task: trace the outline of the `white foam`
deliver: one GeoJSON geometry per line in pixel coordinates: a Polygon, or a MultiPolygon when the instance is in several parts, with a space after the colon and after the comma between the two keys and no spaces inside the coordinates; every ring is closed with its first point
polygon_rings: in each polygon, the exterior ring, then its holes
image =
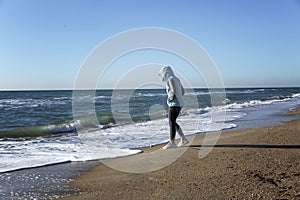
{"type": "MultiPolygon", "coordinates": [[[[169,129],[168,118],[162,119],[157,119],[145,122],[136,123],[119,126],[112,127],[107,129],[98,129],[93,131],[89,131],[88,134],[84,133],[80,135],[81,140],[86,144],[90,145],[94,149],[103,147],[103,145],[110,148],[117,148],[126,149],[133,148],[144,147],[165,142],[169,139],[169,129]]],[[[224,111],[216,112],[215,110],[213,120],[210,111],[204,114],[200,115],[196,112],[188,111],[183,111],[184,114],[179,117],[177,121],[180,124],[186,136],[200,132],[214,131],[218,131],[226,129],[233,128],[237,126],[237,125],[231,122],[246,115],[243,113],[237,112],[227,113],[227,115],[224,119],[224,111]],[[222,122],[225,118],[225,123],[222,122]]]]}
{"type": "Polygon", "coordinates": [[[218,131],[222,130],[229,129],[237,127],[237,124],[231,123],[226,124],[220,123],[202,123],[201,125],[200,123],[199,130],[202,132],[211,132],[218,131]]]}
{"type": "Polygon", "coordinates": [[[0,100],[0,104],[3,105],[1,106],[7,109],[18,109],[29,108],[33,108],[41,106],[59,105],[63,105],[67,104],[67,101],[59,98],[57,99],[55,98],[51,100],[52,99],[23,99],[19,98],[21,99],[4,99],[0,100]]]}
{"type": "Polygon", "coordinates": [[[225,106],[224,105],[222,109],[231,110],[241,110],[245,108],[253,107],[263,105],[269,105],[274,103],[287,101],[289,99],[276,99],[272,100],[268,100],[264,101],[258,100],[253,100],[241,103],[232,103],[225,106]]]}
{"type": "Polygon", "coordinates": [[[293,93],[292,98],[300,98],[300,93],[295,93],[297,94],[294,94],[293,93]]]}
{"type": "MultiPolygon", "coordinates": [[[[55,140],[52,138],[40,138],[35,140],[25,141],[0,141],[0,147],[1,155],[0,172],[4,172],[21,169],[37,167],[53,164],[75,161],[86,161],[90,160],[111,158],[136,154],[142,152],[139,150],[135,150],[115,148],[110,148],[105,146],[94,148],[88,147],[87,144],[82,143],[78,137],[74,136],[67,137],[60,137],[55,140]]],[[[97,138],[93,138],[94,140],[97,138]]]]}

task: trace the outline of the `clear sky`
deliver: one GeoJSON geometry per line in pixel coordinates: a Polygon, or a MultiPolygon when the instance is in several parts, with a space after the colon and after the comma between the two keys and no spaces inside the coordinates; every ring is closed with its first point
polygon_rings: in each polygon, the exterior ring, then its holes
{"type": "MultiPolygon", "coordinates": [[[[73,84],[80,66],[84,60],[95,47],[109,37],[123,31],[135,28],[148,27],[159,27],[171,29],[181,32],[189,36],[199,43],[208,53],[218,67],[226,87],[264,87],[287,86],[300,86],[300,1],[293,0],[139,0],[0,0],[0,90],[27,89],[68,89],[73,88],[73,84]]],[[[154,58],[152,62],[168,62],[168,54],[164,59],[162,53],[159,60],[154,58]]],[[[148,56],[146,62],[151,62],[151,52],[146,52],[148,56]]],[[[105,82],[106,87],[110,87],[109,82],[105,82]]],[[[118,74],[117,68],[112,73],[118,74]]],[[[127,61],[124,59],[123,64],[127,61]]]]}

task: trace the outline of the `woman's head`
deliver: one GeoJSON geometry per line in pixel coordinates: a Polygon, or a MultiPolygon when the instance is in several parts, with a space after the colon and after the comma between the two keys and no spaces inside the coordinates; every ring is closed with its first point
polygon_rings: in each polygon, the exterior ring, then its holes
{"type": "Polygon", "coordinates": [[[170,78],[168,77],[174,76],[174,74],[172,68],[169,66],[164,66],[166,67],[162,67],[159,72],[159,76],[163,79],[161,80],[165,82],[170,78]]]}

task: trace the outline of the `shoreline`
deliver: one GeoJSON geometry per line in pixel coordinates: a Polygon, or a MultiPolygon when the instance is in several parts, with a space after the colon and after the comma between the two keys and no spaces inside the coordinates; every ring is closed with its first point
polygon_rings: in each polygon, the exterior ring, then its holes
{"type": "Polygon", "coordinates": [[[289,115],[287,116],[294,115],[300,115],[300,108],[294,108],[289,112],[282,114],[285,115],[289,115]]]}
{"type": "MultiPolygon", "coordinates": [[[[79,188],[81,192],[75,192],[69,197],[61,198],[66,200],[87,199],[155,199],[159,198],[172,199],[197,199],[242,198],[246,199],[257,198],[300,198],[300,124],[300,119],[285,122],[283,125],[258,128],[254,128],[232,131],[227,131],[221,134],[218,142],[210,153],[206,157],[199,159],[198,155],[203,139],[202,135],[196,136],[193,142],[177,160],[164,168],[154,171],[146,173],[127,173],[112,169],[103,164],[98,165],[78,176],[69,185],[70,188],[79,188]]],[[[143,153],[127,157],[111,159],[115,162],[119,160],[123,163],[129,160],[138,160],[148,153],[155,151],[163,145],[157,145],[151,148],[143,148],[143,153]]],[[[300,107],[286,114],[289,115],[300,115],[300,107]]]]}

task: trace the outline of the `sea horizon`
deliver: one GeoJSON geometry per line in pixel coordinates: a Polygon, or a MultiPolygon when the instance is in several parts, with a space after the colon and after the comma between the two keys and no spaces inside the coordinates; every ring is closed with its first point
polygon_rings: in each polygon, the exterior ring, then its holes
{"type": "MultiPolygon", "coordinates": [[[[75,90],[82,91],[91,91],[98,90],[96,91],[103,90],[147,90],[164,89],[162,88],[157,87],[157,88],[113,88],[106,88],[88,89],[84,89],[64,88],[52,88],[48,89],[44,88],[34,89],[0,89],[0,92],[24,92],[29,91],[27,92],[36,91],[77,91],[75,90]]],[[[211,87],[212,88],[204,87],[185,87],[183,88],[192,89],[240,89],[265,89],[275,88],[273,89],[280,88],[300,88],[300,86],[230,86],[228,87],[217,88],[211,87]]]]}

